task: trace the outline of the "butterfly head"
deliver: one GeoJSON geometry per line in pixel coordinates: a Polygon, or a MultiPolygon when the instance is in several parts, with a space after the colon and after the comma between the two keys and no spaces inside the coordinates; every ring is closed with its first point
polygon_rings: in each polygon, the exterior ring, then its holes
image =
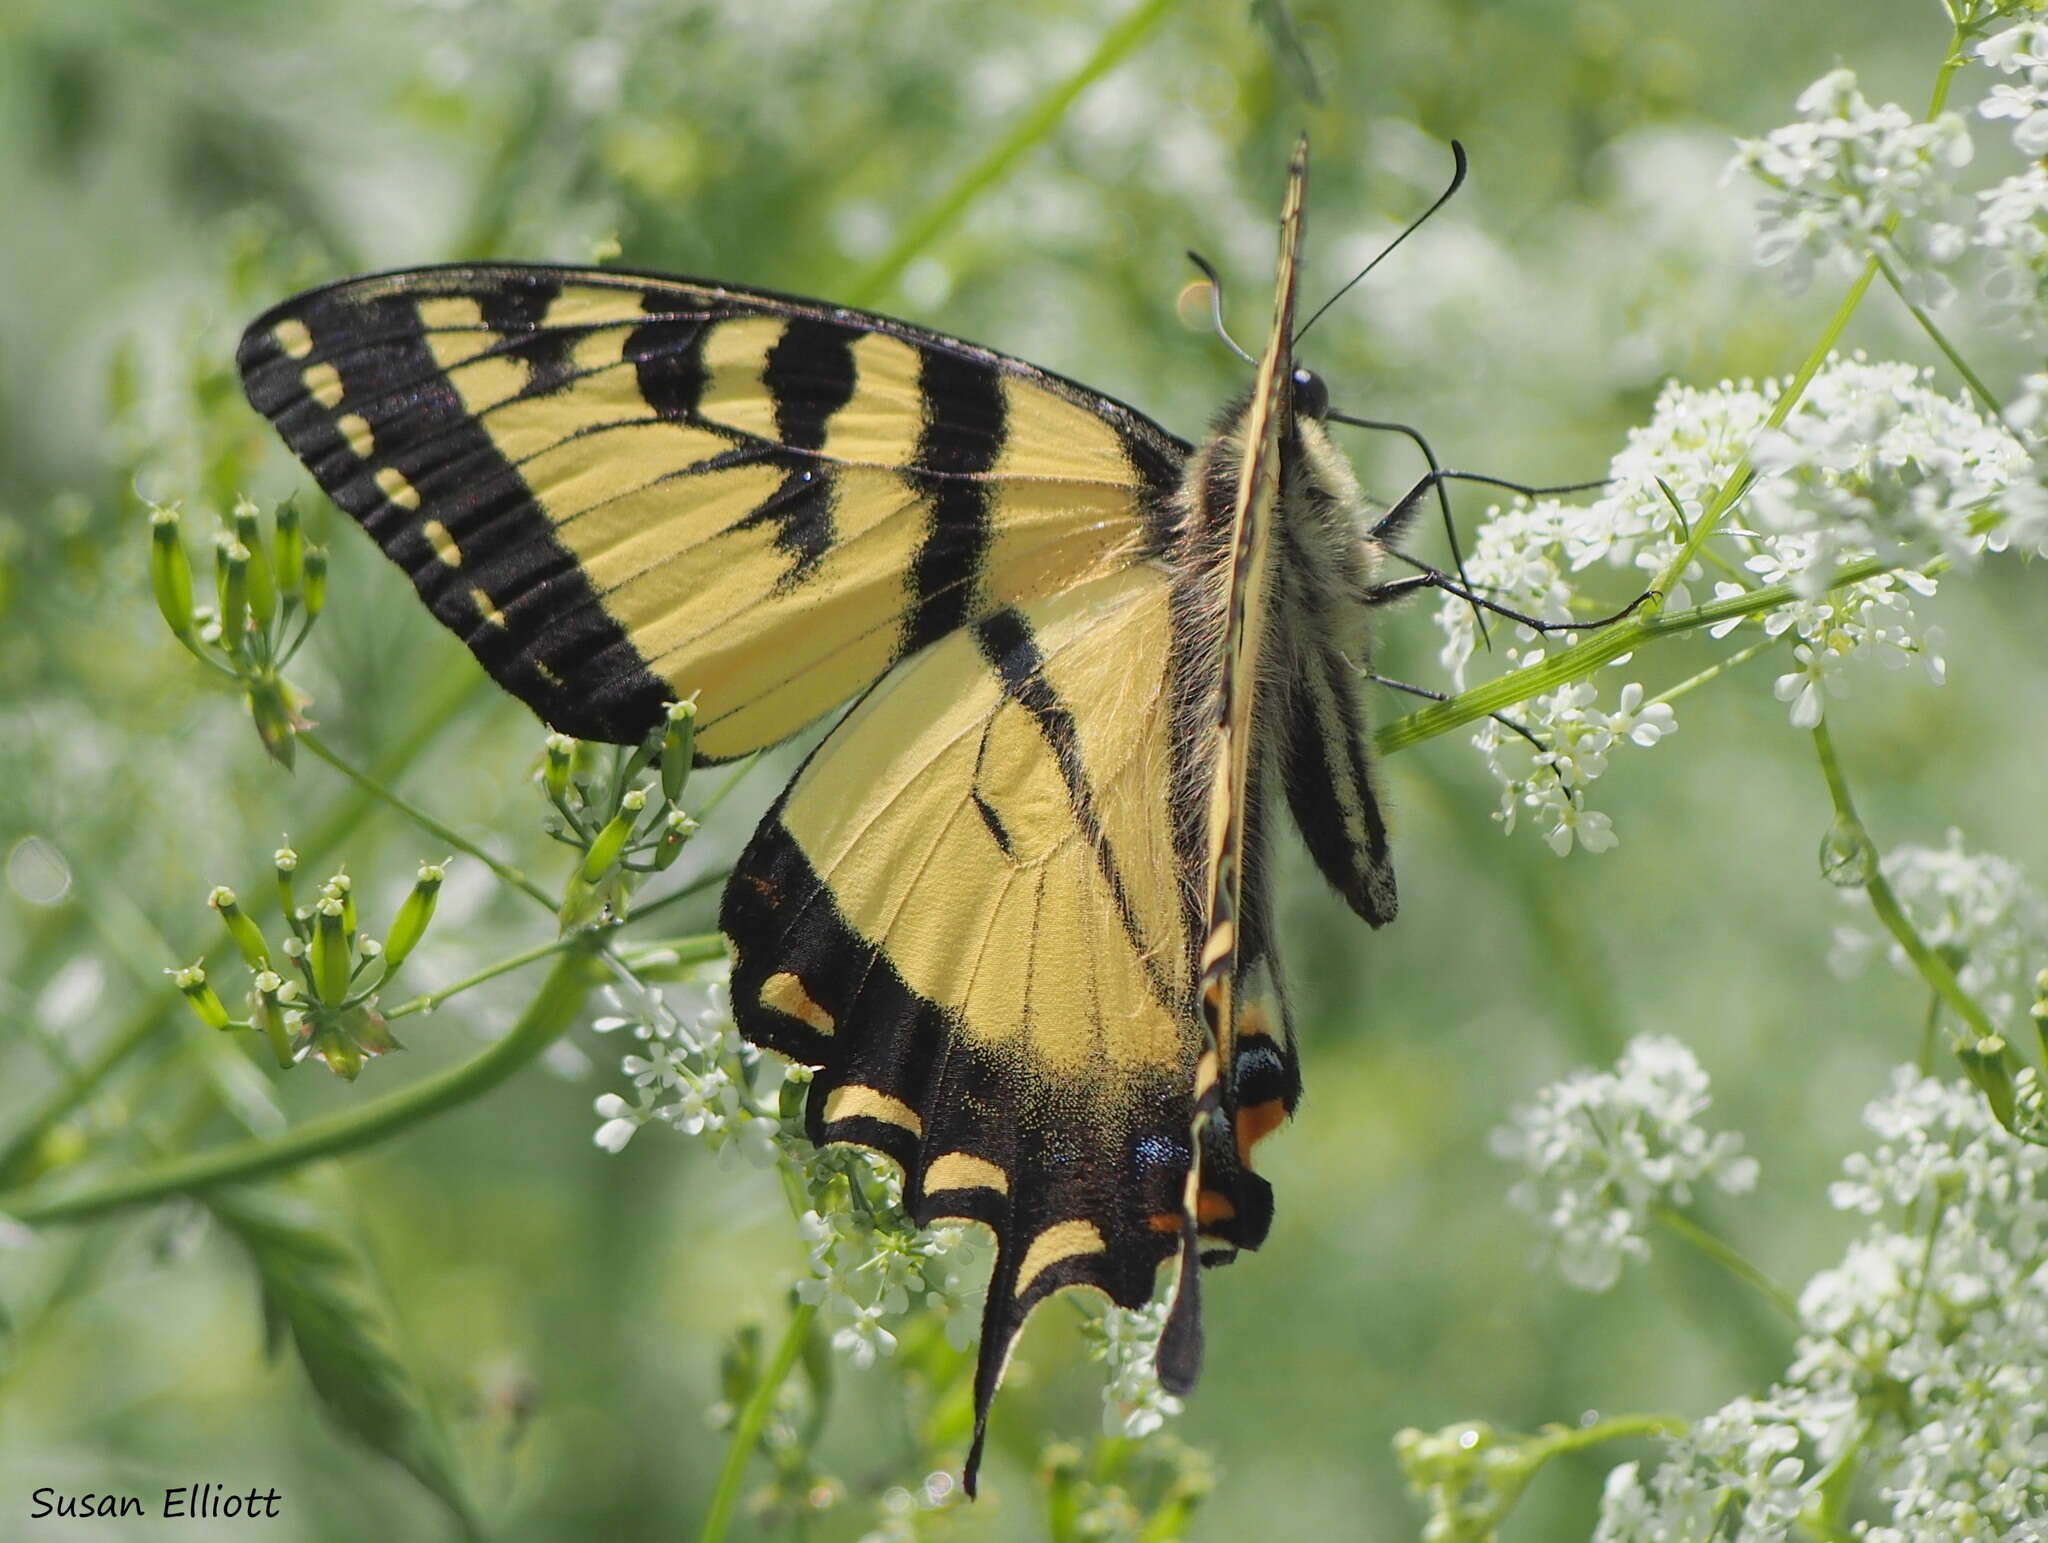
{"type": "Polygon", "coordinates": [[[1330,406],[1328,386],[1318,374],[1303,367],[1295,367],[1291,377],[1293,414],[1297,419],[1304,418],[1322,421],[1328,413],[1330,406]]]}

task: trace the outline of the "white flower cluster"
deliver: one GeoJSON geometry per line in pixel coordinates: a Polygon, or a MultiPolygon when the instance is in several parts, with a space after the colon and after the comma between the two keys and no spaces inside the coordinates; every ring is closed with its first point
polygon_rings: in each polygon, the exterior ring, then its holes
{"type": "Polygon", "coordinates": [[[1082,1330],[1091,1357],[1107,1364],[1109,1376],[1103,1391],[1103,1431],[1108,1436],[1146,1437],[1159,1430],[1168,1419],[1182,1412],[1182,1400],[1164,1391],[1157,1379],[1155,1358],[1171,1304],[1163,1298],[1135,1311],[1108,1305],[1089,1313],[1082,1330]]]}
{"type": "MultiPolygon", "coordinates": [[[[1465,566],[1473,586],[1499,604],[1549,620],[1572,620],[1575,576],[1596,564],[1632,570],[1646,586],[1675,564],[1706,508],[1748,454],[1755,473],[1745,495],[1664,594],[1665,615],[1687,610],[1711,567],[1714,603],[1739,602],[1758,589],[1785,584],[1791,597],[1711,626],[1715,638],[1746,628],[1790,644],[1789,666],[1774,682],[1794,727],[1813,728],[1855,659],[1899,669],[1918,660],[1936,681],[1944,675],[1939,629],[1922,624],[1914,603],[1936,592],[1932,570],[2006,550],[2048,554],[2048,448],[2023,443],[1964,396],[1944,396],[1914,365],[1831,358],[1780,426],[1768,427],[1780,383],[1724,382],[1712,390],[1667,384],[1648,424],[1632,431],[1599,498],[1580,506],[1545,498],[1490,512],[1465,566]],[[1899,566],[1842,585],[1842,569],[1881,557],[1899,566]]],[[[1677,728],[1670,700],[1629,681],[1604,708],[1599,684],[1581,680],[1535,698],[1510,714],[1528,736],[1489,719],[1473,738],[1504,791],[1498,817],[1510,831],[1526,811],[1556,852],[1605,850],[1617,841],[1608,817],[1586,807],[1585,792],[1618,747],[1654,745],[1677,728]]],[[[1443,663],[1461,689],[1479,649],[1472,607],[1447,594],[1437,608],[1443,663]]],[[[2048,377],[2039,377],[2015,404],[2015,417],[2029,425],[2048,418],[2048,377]]],[[[1510,646],[1502,654],[1511,669],[1527,669],[1546,657],[1541,648],[1510,646]]]]}
{"type": "Polygon", "coordinates": [[[1991,294],[2027,330],[2037,329],[2048,310],[2048,168],[2040,160],[2048,151],[2048,21],[2027,20],[1983,40],[1975,51],[1978,59],[2010,80],[1994,85],[1978,108],[1986,120],[2010,120],[2013,146],[2031,163],[2023,170],[1980,192],[1976,242],[1992,257],[1991,294]]]}
{"type": "Polygon", "coordinates": [[[1739,1399],[1697,1422],[1680,1435],[1667,1439],[1665,1457],[1648,1480],[1633,1461],[1609,1471],[1593,1543],[1683,1543],[1723,1537],[1750,1543],[1773,1543],[1793,1537],[1791,1529],[1806,1505],[1801,1429],[1792,1411],[1771,1400],[1739,1399]]]}
{"type": "Polygon", "coordinates": [[[803,1180],[810,1205],[798,1222],[813,1273],[795,1287],[800,1298],[839,1323],[831,1343],[860,1368],[894,1352],[898,1338],[892,1326],[919,1310],[934,1313],[942,1320],[948,1342],[962,1351],[972,1345],[979,1323],[985,1262],[974,1231],[956,1222],[919,1230],[903,1207],[900,1177],[892,1163],[864,1150],[841,1147],[814,1149],[805,1144],[789,1158],[803,1180]]]}
{"type": "Polygon", "coordinates": [[[726,983],[714,978],[705,989],[706,1002],[687,1025],[652,992],[651,1011],[608,1015],[593,1026],[602,1032],[629,1031],[639,1046],[620,1063],[635,1087],[633,1100],[609,1092],[596,1099],[598,1145],[617,1153],[643,1125],[657,1121],[705,1142],[728,1165],[737,1154],[757,1166],[781,1165],[805,1201],[798,1225],[812,1273],[796,1287],[800,1299],[820,1307],[835,1326],[831,1344],[858,1366],[867,1367],[896,1348],[895,1326],[909,1313],[929,1310],[944,1319],[947,1338],[959,1349],[971,1344],[979,1319],[981,1292],[972,1232],[955,1223],[920,1231],[902,1206],[901,1180],[893,1164],[860,1148],[813,1148],[795,1116],[809,1073],[747,1045],[733,1023],[726,983]]]}
{"type": "MultiPolygon", "coordinates": [[[[2033,998],[2035,973],[2048,964],[2048,898],[2031,885],[2016,864],[1995,855],[1965,852],[1960,831],[1951,829],[1944,847],[1899,846],[1884,857],[1881,869],[1922,939],[1950,961],[1962,988],[1998,1023],[2017,1033],[2033,998]]],[[[1829,961],[1845,978],[1858,972],[1883,945],[1897,970],[1917,978],[1917,971],[1905,951],[1870,924],[1838,926],[1829,961]]],[[[1868,895],[1860,888],[1843,890],[1843,899],[1868,914],[1868,895]]]]}
{"type": "Polygon", "coordinates": [[[1799,1298],[1803,1333],[1784,1381],[1762,1400],[1737,1400],[1668,1443],[1666,1458],[1648,1477],[1633,1463],[1609,1475],[1597,1543],[1670,1543],[1721,1535],[1753,1543],[1847,1532],[1793,1528],[1827,1504],[1831,1464],[1851,1463],[1880,1516],[1853,1529],[1861,1543],[2018,1543],[2039,1538],[2048,1498],[2048,1151],[2012,1138],[1994,1123],[1983,1098],[1966,1084],[1938,1082],[1901,1067],[1888,1094],[1865,1112],[1876,1143],[1851,1159],[1829,1195],[1836,1208],[1872,1218],[1837,1266],[1815,1275],[1799,1298]]]}
{"type": "Polygon", "coordinates": [[[1951,175],[1972,160],[1972,141],[1962,116],[1949,111],[1926,123],[1895,102],[1874,107],[1861,93],[1854,71],[1838,68],[1814,83],[1796,101],[1801,118],[1758,139],[1742,140],[1730,169],[1750,172],[1764,185],[1755,255],[1761,264],[1784,264],[1799,282],[1811,274],[1817,262],[1843,256],[1883,255],[1903,267],[1952,262],[1967,245],[1961,228],[1937,219],[1952,195],[1951,175]]]}
{"type": "Polygon", "coordinates": [[[727,1167],[738,1157],[758,1167],[777,1161],[782,1133],[774,1108],[781,1063],[765,1059],[741,1039],[733,1024],[724,982],[714,980],[706,989],[707,1000],[688,1024],[668,1009],[663,993],[649,988],[644,1011],[628,1013],[617,993],[607,987],[606,998],[615,1011],[593,1023],[599,1033],[628,1031],[639,1047],[624,1057],[620,1066],[635,1087],[632,1099],[608,1092],[594,1102],[601,1121],[593,1140],[607,1151],[619,1152],[645,1123],[658,1122],[705,1141],[727,1167]]]}
{"type": "Polygon", "coordinates": [[[1710,1134],[1696,1122],[1709,1106],[1708,1079],[1689,1049],[1668,1036],[1639,1036],[1631,1042],[1612,1072],[1579,1071],[1542,1090],[1533,1103],[1513,1111],[1510,1124],[1492,1133],[1494,1154],[1523,1168],[1523,1176],[1510,1192],[1510,1203],[1534,1219],[1565,1280],[1583,1290],[1604,1291],[1616,1284],[1625,1258],[1647,1259],[1646,1229],[1657,1206],[1689,1204],[1694,1186],[1710,1181],[1730,1194],[1748,1191],[1756,1185],[1757,1163],[1741,1153],[1742,1138],[1730,1133],[1710,1134]]]}

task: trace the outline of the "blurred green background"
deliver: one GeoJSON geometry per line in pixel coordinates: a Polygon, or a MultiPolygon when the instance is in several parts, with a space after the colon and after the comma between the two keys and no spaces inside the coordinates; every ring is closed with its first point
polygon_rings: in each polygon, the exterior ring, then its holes
{"type": "MultiPolygon", "coordinates": [[[[181,499],[199,532],[238,488],[276,498],[304,481],[239,401],[229,362],[242,322],[298,285],[367,268],[490,254],[583,261],[615,234],[626,262],[835,297],[1091,53],[1119,13],[1075,3],[306,3],[7,3],[0,23],[0,854],[0,1142],[73,1063],[140,1025],[147,1047],[24,1162],[105,1164],[233,1134],[198,1095],[228,1052],[178,1011],[159,969],[212,943],[211,884],[257,889],[283,831],[303,842],[335,820],[370,914],[386,915],[432,845],[312,762],[288,777],[265,763],[242,715],[167,638],[148,600],[142,496],[181,499]]],[[[1607,1298],[1578,1296],[1537,1267],[1485,1134],[1542,1082],[1650,1030],[1682,1036],[1716,1077],[1716,1122],[1745,1131],[1764,1168],[1760,1193],[1708,1213],[1782,1279],[1803,1281],[1849,1234],[1822,1194],[1885,1070],[1917,1049],[1921,998],[1882,969],[1844,985],[1824,962],[1843,908],[1815,868],[1828,808],[1807,737],[1788,728],[1764,658],[1681,705],[1679,737],[1598,784],[1622,846],[1560,863],[1528,831],[1503,839],[1480,759],[1454,734],[1388,765],[1404,910],[1372,937],[1293,860],[1283,927],[1309,1087],[1299,1120],[1262,1152],[1280,1207],[1269,1246],[1208,1281],[1208,1372],[1176,1433],[1213,1455],[1221,1484],[1192,1535],[1405,1538],[1419,1526],[1388,1449],[1394,1430],[1480,1416],[1512,1428],[1636,1408],[1696,1413],[1769,1381],[1790,1343],[1764,1310],[1668,1247],[1607,1298]]],[[[1437,191],[1456,135],[1473,159],[1468,191],[1317,328],[1310,357],[1345,410],[1420,424],[1451,463],[1539,481],[1596,476],[1663,380],[1787,373],[1841,293],[1834,278],[1796,296],[1750,264],[1745,193],[1719,181],[1732,137],[1787,120],[1797,91],[1840,59],[1874,96],[1923,105],[1948,29],[1932,0],[1393,1],[1292,7],[1320,106],[1241,4],[1178,4],[879,296],[880,307],[1025,355],[1197,433],[1242,369],[1174,310],[1192,245],[1222,267],[1240,334],[1260,332],[1285,148],[1304,126],[1315,143],[1306,292],[1319,300],[1437,191]]],[[[592,1146],[592,1098],[617,1084],[618,1045],[581,1032],[497,1095],[343,1167],[336,1178],[399,1308],[407,1360],[455,1422],[481,1503],[506,1539],[690,1537],[723,1449],[708,1422],[720,1343],[774,1308],[802,1255],[774,1184],[653,1127],[616,1158],[592,1146]],[[536,1401],[516,1442],[503,1407],[513,1392],[536,1401]]],[[[0,1537],[23,1536],[32,1488],[153,1490],[202,1479],[283,1491],[283,1519],[241,1525],[274,1539],[446,1536],[447,1518],[402,1471],[334,1437],[291,1359],[269,1363],[247,1264],[194,1210],[174,1205],[0,1251],[0,1537]]],[[[1879,841],[1940,843],[1949,827],[2048,876],[2039,794],[2048,687],[2038,577],[2011,566],[1943,584],[1951,684],[1865,672],[1829,719],[1879,841]]],[[[335,601],[298,675],[326,735],[495,850],[552,874],[527,776],[539,734],[332,509],[335,601]]],[[[1042,1536],[1031,1467],[1044,1440],[1098,1429],[1097,1381],[1060,1310],[1039,1316],[997,1415],[983,1502],[951,1519],[957,1538],[1042,1536]]],[[[345,1106],[469,1052],[518,1012],[526,976],[421,1020],[352,1088],[305,1067],[275,1089],[293,1117],[345,1106]]],[[[923,1476],[882,1374],[849,1373],[823,1452],[852,1494],[811,1536],[858,1537],[882,1488],[923,1476]]],[[[536,920],[458,862],[414,990],[536,941],[536,920]]],[[[1582,1538],[1614,1451],[1560,1464],[1524,1502],[1509,1539],[1582,1538]]],[[[1386,618],[1381,668],[1439,684],[1436,631],[1422,606],[1386,618]]],[[[1879,291],[1846,340],[1879,355],[1933,360],[1879,291]]],[[[729,854],[777,783],[766,767],[719,816],[691,861],[729,854]]],[[[1360,471],[1383,494],[1416,474],[1412,450],[1360,434],[1360,471]]],[[[1995,389],[2017,380],[2014,344],[1960,331],[1995,389]]],[[[1712,658],[1705,643],[1638,660],[1654,690],[1712,658]]],[[[181,1535],[157,1522],[67,1526],[69,1538],[181,1535]]]]}

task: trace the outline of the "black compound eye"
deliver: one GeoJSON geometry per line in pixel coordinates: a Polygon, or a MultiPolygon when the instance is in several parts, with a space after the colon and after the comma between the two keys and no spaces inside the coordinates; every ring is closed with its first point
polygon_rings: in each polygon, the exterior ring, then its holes
{"type": "Polygon", "coordinates": [[[1324,419],[1329,409],[1328,389],[1321,377],[1308,369],[1296,369],[1292,376],[1294,411],[1296,415],[1318,420],[1324,419]]]}

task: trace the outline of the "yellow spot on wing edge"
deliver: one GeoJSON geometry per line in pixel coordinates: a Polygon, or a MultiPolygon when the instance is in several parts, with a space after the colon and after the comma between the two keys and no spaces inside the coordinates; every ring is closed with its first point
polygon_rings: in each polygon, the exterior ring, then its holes
{"type": "Polygon", "coordinates": [[[505,628],[508,624],[503,614],[494,604],[485,590],[479,587],[473,587],[470,591],[470,597],[482,619],[495,627],[505,628]]]}
{"type": "Polygon", "coordinates": [[[273,330],[275,340],[284,353],[293,358],[303,358],[310,354],[313,348],[313,339],[304,322],[296,318],[286,318],[278,323],[273,330]]]}
{"type": "Polygon", "coordinates": [[[1042,1231],[1032,1240],[1020,1265],[1014,1290],[1017,1297],[1024,1295],[1039,1275],[1052,1266],[1073,1257],[1104,1252],[1107,1246],[1095,1223],[1078,1219],[1053,1224],[1042,1231]]]}
{"type": "Polygon", "coordinates": [[[336,427],[348,445],[352,453],[360,459],[369,457],[374,447],[374,436],[370,425],[366,419],[357,414],[345,414],[336,419],[336,427]]]}
{"type": "Polygon", "coordinates": [[[330,363],[323,362],[305,368],[301,374],[301,383],[309,395],[324,408],[333,409],[343,400],[344,388],[338,370],[330,363]]]}
{"type": "MultiPolygon", "coordinates": [[[[409,510],[418,510],[421,501],[418,492],[397,468],[385,467],[375,472],[374,479],[377,486],[392,503],[409,510]]],[[[429,527],[441,531],[441,540],[452,546],[452,540],[438,523],[429,521],[429,527]]],[[[436,542],[437,556],[440,543],[436,542]]]]}
{"type": "Polygon", "coordinates": [[[953,1152],[942,1155],[930,1164],[924,1175],[924,1187],[927,1193],[962,1189],[985,1188],[1000,1193],[1008,1194],[1008,1179],[1003,1170],[992,1161],[964,1152],[953,1152]]]}
{"type": "Polygon", "coordinates": [[[858,1117],[873,1119],[922,1136],[922,1119],[909,1105],[876,1089],[856,1084],[847,1084],[833,1090],[826,1098],[823,1119],[826,1124],[858,1117]]]}
{"type": "Polygon", "coordinates": [[[763,984],[759,994],[762,1004],[806,1024],[820,1034],[830,1035],[835,1032],[836,1022],[832,1015],[811,997],[799,977],[785,970],[769,976],[763,984]]]}
{"type": "MultiPolygon", "coordinates": [[[[422,523],[421,530],[440,562],[449,567],[460,567],[462,560],[462,554],[452,535],[442,523],[429,518],[422,523]]],[[[393,502],[409,508],[417,507],[416,502],[409,505],[399,492],[390,491],[393,502]]],[[[417,493],[408,486],[402,490],[417,500],[417,493]]]]}

